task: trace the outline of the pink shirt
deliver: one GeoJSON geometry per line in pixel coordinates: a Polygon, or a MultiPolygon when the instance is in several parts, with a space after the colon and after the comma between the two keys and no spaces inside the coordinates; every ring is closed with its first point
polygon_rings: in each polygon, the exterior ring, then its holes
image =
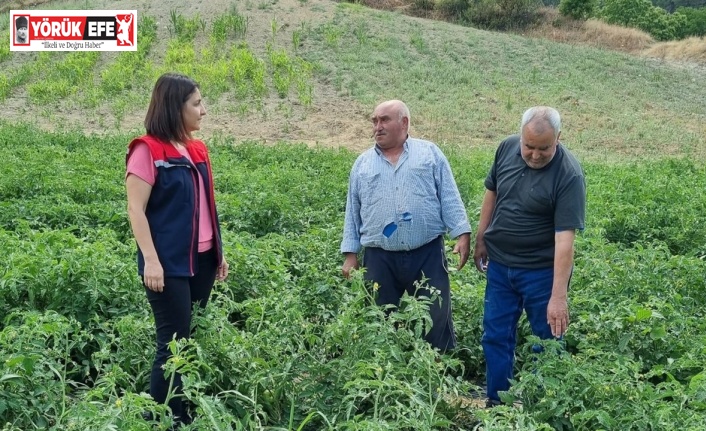
{"type": "MultiPolygon", "coordinates": [[[[154,164],[154,161],[147,145],[143,143],[137,143],[127,163],[126,177],[131,174],[135,175],[152,186],[154,186],[157,173],[157,169],[154,164]]],[[[205,186],[202,178],[199,172],[199,195],[200,193],[199,206],[200,213],[199,222],[199,237],[198,252],[204,252],[210,250],[213,246],[214,232],[207,200],[205,186]]],[[[191,161],[191,159],[186,148],[180,148],[179,152],[191,161]]]]}

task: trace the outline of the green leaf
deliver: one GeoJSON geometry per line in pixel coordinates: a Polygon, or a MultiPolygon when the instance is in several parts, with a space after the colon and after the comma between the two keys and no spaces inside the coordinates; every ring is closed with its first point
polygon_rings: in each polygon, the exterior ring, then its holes
{"type": "Polygon", "coordinates": [[[655,340],[664,338],[667,334],[666,329],[663,325],[658,327],[653,327],[650,333],[650,337],[655,340]]]}
{"type": "Polygon", "coordinates": [[[639,321],[640,321],[648,319],[653,316],[652,315],[652,311],[649,309],[643,308],[639,308],[636,313],[635,316],[638,322],[639,321]]]}
{"type": "Polygon", "coordinates": [[[5,381],[21,379],[21,376],[16,374],[6,374],[1,377],[0,378],[0,382],[5,382],[5,381]]]}

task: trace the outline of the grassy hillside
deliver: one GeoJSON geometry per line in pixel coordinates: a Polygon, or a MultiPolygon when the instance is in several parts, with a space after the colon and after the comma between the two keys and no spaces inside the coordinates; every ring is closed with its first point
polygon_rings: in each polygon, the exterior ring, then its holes
{"type": "Polygon", "coordinates": [[[564,115],[564,141],[584,158],[612,161],[616,159],[685,155],[700,160],[704,154],[706,123],[706,70],[701,67],[645,59],[614,52],[478,30],[373,10],[354,5],[309,1],[284,0],[265,4],[219,2],[222,8],[158,9],[154,5],[140,14],[140,51],[135,54],[46,53],[41,55],[5,52],[0,46],[0,96],[10,108],[8,118],[18,122],[30,118],[46,129],[73,128],[86,131],[139,130],[151,83],[165,69],[190,73],[202,83],[212,116],[204,133],[271,141],[316,142],[359,149],[369,145],[366,118],[376,103],[387,98],[402,98],[411,106],[414,132],[441,143],[490,148],[517,128],[518,119],[526,107],[539,104],[555,105],[564,115]]]}
{"type": "MultiPolygon", "coordinates": [[[[141,414],[164,411],[146,396],[154,333],[152,317],[135,269],[134,246],[125,211],[124,154],[126,143],[138,132],[153,79],[166,69],[187,72],[200,81],[209,111],[203,133],[211,149],[225,248],[232,269],[228,281],[218,284],[206,313],[195,318],[196,338],[172,345],[176,355],[165,372],[181,371],[197,420],[188,430],[616,430],[706,430],[706,315],[706,261],[705,70],[694,67],[635,58],[622,54],[458,27],[345,4],[308,0],[183,3],[135,1],[140,15],[140,52],[120,55],[80,53],[15,54],[0,39],[0,98],[6,109],[0,128],[0,144],[6,157],[0,186],[0,318],[0,430],[167,430],[169,418],[150,425],[141,414]],[[528,323],[521,321],[516,382],[508,396],[523,405],[482,411],[472,400],[485,376],[480,341],[485,278],[470,267],[452,273],[453,308],[460,349],[439,357],[420,337],[426,304],[405,300],[402,311],[385,320],[361,279],[343,280],[339,251],[348,172],[359,150],[370,145],[367,115],[378,101],[399,97],[410,104],[414,134],[438,141],[449,158],[473,227],[477,225],[484,178],[499,140],[516,130],[522,110],[534,104],[554,105],[564,114],[564,141],[582,160],[588,183],[587,230],[579,236],[570,294],[572,322],[563,351],[549,341],[546,355],[534,355],[528,323]]],[[[127,7],[129,2],[94,2],[90,7],[127,7]]]]}
{"type": "Polygon", "coordinates": [[[350,96],[370,107],[382,98],[398,97],[409,102],[417,116],[414,121],[424,134],[438,140],[463,145],[493,145],[507,133],[517,130],[518,119],[526,107],[542,104],[557,107],[565,116],[565,139],[570,147],[586,157],[608,160],[617,154],[656,157],[679,154],[698,156],[704,153],[706,125],[705,85],[706,70],[656,62],[623,54],[471,29],[461,31],[458,27],[369,10],[352,5],[340,5],[334,23],[319,27],[305,56],[320,65],[343,96],[350,96]]]}

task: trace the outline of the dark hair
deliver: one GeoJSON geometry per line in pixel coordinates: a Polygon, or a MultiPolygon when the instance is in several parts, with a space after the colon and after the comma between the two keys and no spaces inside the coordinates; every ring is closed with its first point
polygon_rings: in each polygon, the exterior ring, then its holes
{"type": "Polygon", "coordinates": [[[172,73],[165,73],[157,80],[152,93],[151,99],[144,123],[147,134],[157,137],[167,142],[174,140],[185,144],[192,137],[185,129],[182,114],[183,105],[199,86],[195,81],[184,75],[172,73]]]}

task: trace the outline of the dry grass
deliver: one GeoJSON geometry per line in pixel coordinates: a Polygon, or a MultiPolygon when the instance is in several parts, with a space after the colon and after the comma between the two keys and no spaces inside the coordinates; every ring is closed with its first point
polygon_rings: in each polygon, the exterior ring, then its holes
{"type": "Polygon", "coordinates": [[[374,9],[392,11],[403,11],[409,8],[411,2],[403,0],[359,0],[354,2],[374,9]]]}
{"type": "Polygon", "coordinates": [[[618,50],[630,52],[636,52],[645,49],[654,43],[654,39],[647,33],[638,29],[619,26],[606,23],[598,20],[590,19],[584,23],[584,32],[585,42],[595,41],[596,44],[618,50]]]}
{"type": "Polygon", "coordinates": [[[4,13],[13,10],[19,10],[28,9],[37,5],[47,3],[52,0],[13,0],[5,2],[4,1],[0,2],[0,13],[4,13]]]}
{"type": "Polygon", "coordinates": [[[678,41],[672,41],[656,43],[644,51],[642,54],[649,57],[653,57],[663,59],[689,61],[706,64],[706,39],[703,37],[693,37],[678,41]]]}
{"type": "MultiPolygon", "coordinates": [[[[556,8],[545,7],[538,10],[538,22],[534,27],[520,32],[523,36],[546,39],[558,42],[579,45],[586,45],[655,58],[702,63],[706,63],[706,38],[694,37],[679,41],[662,42],[658,43],[647,33],[638,29],[609,24],[599,20],[591,19],[584,21],[575,20],[561,15],[556,8]]],[[[415,8],[413,0],[359,0],[356,2],[372,8],[384,10],[392,10],[418,17],[436,20],[450,20],[437,10],[419,10],[415,8]]]]}
{"type": "Polygon", "coordinates": [[[543,7],[540,11],[540,20],[538,25],[527,31],[523,32],[525,36],[543,38],[564,43],[588,45],[635,54],[639,53],[654,44],[654,39],[647,33],[637,29],[608,24],[598,20],[578,21],[560,15],[556,9],[543,7]]]}

